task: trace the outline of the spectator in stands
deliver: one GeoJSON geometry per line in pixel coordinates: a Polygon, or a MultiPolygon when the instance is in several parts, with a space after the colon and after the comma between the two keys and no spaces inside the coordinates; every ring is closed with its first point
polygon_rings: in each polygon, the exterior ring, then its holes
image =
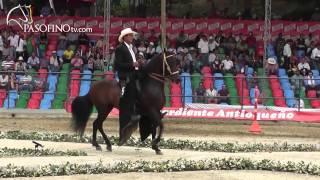
{"type": "Polygon", "coordinates": [[[305,108],[305,104],[303,100],[304,99],[302,99],[297,96],[294,97],[296,97],[295,108],[296,108],[304,109],[305,108]]]}
{"type": "Polygon", "coordinates": [[[282,33],[279,33],[275,43],[276,53],[278,59],[279,59],[281,58],[283,54],[283,50],[286,42],[284,38],[282,37],[282,33]]]}
{"type": "Polygon", "coordinates": [[[2,65],[1,65],[3,70],[14,70],[15,62],[12,57],[10,57],[6,58],[3,62],[2,60],[2,65]]]}
{"type": "Polygon", "coordinates": [[[30,56],[32,53],[33,52],[37,51],[36,50],[36,38],[35,38],[33,33],[30,33],[28,37],[27,36],[26,44],[26,48],[28,56],[30,56]]]}
{"type": "Polygon", "coordinates": [[[91,54],[88,59],[87,65],[85,65],[85,69],[87,69],[91,71],[93,74],[94,70],[94,58],[91,54]]]}
{"type": "Polygon", "coordinates": [[[191,71],[193,72],[194,71],[198,73],[202,72],[201,71],[201,63],[197,57],[197,52],[195,48],[194,47],[190,47],[189,49],[189,53],[187,55],[187,59],[192,63],[191,67],[192,67],[191,71]]]}
{"type": "Polygon", "coordinates": [[[299,55],[299,57],[304,56],[305,56],[306,51],[306,47],[305,40],[303,36],[303,34],[300,34],[299,38],[297,40],[297,55],[299,55]]]}
{"type": "Polygon", "coordinates": [[[77,69],[81,71],[82,71],[83,59],[79,56],[81,55],[77,53],[71,60],[71,65],[72,69],[77,69]]]}
{"type": "Polygon", "coordinates": [[[74,52],[71,48],[70,45],[67,50],[64,51],[64,55],[63,60],[64,63],[70,63],[72,58],[74,54],[74,52]]]}
{"type": "Polygon", "coordinates": [[[148,41],[146,37],[145,38],[145,34],[143,30],[141,31],[140,32],[137,36],[137,40],[135,41],[138,41],[134,44],[137,46],[141,45],[139,44],[144,44],[148,43],[148,41]]]}
{"type": "Polygon", "coordinates": [[[81,32],[83,33],[80,33],[78,37],[78,41],[79,45],[84,45],[88,47],[89,45],[89,37],[85,34],[87,33],[81,32]]]}
{"type": "Polygon", "coordinates": [[[300,90],[300,89],[304,89],[303,82],[303,76],[301,76],[300,71],[299,73],[298,69],[294,69],[294,74],[290,79],[290,80],[292,87],[293,90],[295,95],[298,96],[299,96],[300,90]]]}
{"type": "Polygon", "coordinates": [[[306,91],[313,90],[319,90],[319,84],[317,87],[314,76],[313,75],[312,71],[310,71],[307,76],[304,77],[304,82],[306,89],[306,91]]]}
{"type": "Polygon", "coordinates": [[[219,44],[213,36],[211,36],[213,35],[209,36],[209,40],[208,44],[209,48],[209,52],[212,52],[216,50],[219,46],[219,44]]]}
{"type": "Polygon", "coordinates": [[[94,70],[99,70],[103,71],[104,69],[104,64],[102,55],[101,55],[98,53],[97,53],[94,59],[94,70]]]}
{"type": "Polygon", "coordinates": [[[154,29],[152,29],[151,32],[151,34],[149,38],[148,39],[149,42],[157,42],[158,41],[158,37],[157,37],[154,29]]]}
{"type": "Polygon", "coordinates": [[[10,76],[9,77],[9,86],[10,90],[17,90],[18,92],[17,79],[17,75],[16,77],[15,73],[12,72],[10,76]]]}
{"type": "Polygon", "coordinates": [[[58,51],[65,51],[67,48],[68,43],[64,34],[61,34],[58,41],[57,48],[58,51]]]}
{"type": "Polygon", "coordinates": [[[226,55],[224,60],[222,60],[222,69],[223,73],[232,73],[234,72],[233,67],[234,69],[234,64],[229,55],[226,55]]]}
{"type": "Polygon", "coordinates": [[[115,50],[113,46],[111,46],[109,50],[109,54],[107,54],[107,62],[108,70],[111,70],[114,64],[115,58],[115,50]]]}
{"type": "Polygon", "coordinates": [[[53,50],[52,55],[49,60],[49,71],[52,72],[56,72],[60,71],[61,65],[62,67],[63,62],[62,58],[58,57],[55,50],[54,52],[53,50]]]}
{"type": "Polygon", "coordinates": [[[320,68],[319,63],[320,65],[320,44],[319,42],[313,50],[312,49],[311,58],[312,64],[315,66],[313,67],[319,70],[320,68]]]}
{"type": "Polygon", "coordinates": [[[144,43],[140,43],[139,47],[137,49],[139,54],[139,52],[142,52],[145,56],[147,48],[146,47],[144,43]]]}
{"type": "Polygon", "coordinates": [[[19,71],[23,73],[16,73],[19,75],[20,74],[24,74],[24,73],[27,69],[27,66],[25,62],[24,61],[23,57],[21,55],[18,59],[18,62],[16,62],[15,67],[15,71],[19,71]]]}
{"type": "Polygon", "coordinates": [[[308,36],[305,37],[305,44],[307,47],[311,46],[311,42],[314,42],[315,40],[312,35],[312,33],[309,33],[308,36]]]}
{"type": "Polygon", "coordinates": [[[203,82],[200,82],[199,85],[200,86],[196,89],[195,94],[195,102],[200,103],[204,103],[206,90],[205,89],[203,85],[203,82]]]}
{"type": "Polygon", "coordinates": [[[3,60],[8,58],[10,54],[10,49],[8,45],[8,43],[4,42],[3,46],[2,55],[2,59],[1,57],[0,61],[4,61],[3,60]]]}
{"type": "Polygon", "coordinates": [[[151,59],[155,53],[154,42],[150,42],[146,50],[146,57],[147,59],[151,59]]]}
{"type": "Polygon", "coordinates": [[[257,42],[255,37],[253,33],[254,32],[249,32],[249,34],[246,40],[246,42],[248,49],[253,49],[253,53],[255,51],[257,42]]]}
{"type": "Polygon", "coordinates": [[[289,66],[292,54],[292,44],[293,42],[290,38],[286,43],[283,50],[284,62],[284,67],[285,69],[289,69],[289,66]]]}
{"type": "Polygon", "coordinates": [[[216,50],[211,50],[213,51],[210,51],[208,59],[209,65],[212,66],[215,60],[218,58],[216,54],[216,50]]]}
{"type": "Polygon", "coordinates": [[[71,32],[67,33],[66,41],[67,40],[69,45],[73,44],[71,45],[77,45],[78,41],[78,33],[72,32],[71,32]]]}
{"type": "Polygon", "coordinates": [[[1,73],[0,78],[0,89],[8,89],[9,79],[9,77],[7,73],[1,73]]]}
{"type": "Polygon", "coordinates": [[[266,68],[269,76],[270,75],[278,75],[278,70],[279,68],[277,63],[275,59],[273,58],[268,58],[267,62],[268,60],[268,62],[266,66],[266,68]]]}
{"type": "Polygon", "coordinates": [[[302,74],[302,72],[304,69],[308,72],[311,70],[310,67],[309,63],[307,62],[306,58],[302,58],[300,63],[298,65],[298,69],[302,74]]]}
{"type": "Polygon", "coordinates": [[[32,87],[31,83],[32,81],[32,77],[28,71],[27,73],[26,73],[21,77],[20,78],[18,83],[18,87],[19,91],[27,90],[28,91],[32,91],[32,87]]]}
{"type": "Polygon", "coordinates": [[[4,42],[1,31],[0,34],[0,61],[2,61],[3,54],[4,42]]]}
{"type": "Polygon", "coordinates": [[[40,35],[39,40],[38,51],[38,55],[41,59],[42,58],[45,56],[46,47],[48,43],[48,37],[46,32],[41,32],[40,35]]]}
{"type": "Polygon", "coordinates": [[[242,40],[238,42],[236,46],[236,51],[237,49],[238,53],[242,54],[243,53],[247,53],[248,51],[248,45],[246,41],[244,40],[242,40]]]}
{"type": "Polygon", "coordinates": [[[253,88],[255,88],[256,85],[258,85],[258,78],[257,73],[258,72],[254,71],[253,75],[247,75],[248,87],[249,90],[253,88]]]}
{"type": "Polygon", "coordinates": [[[218,96],[217,90],[214,89],[212,85],[210,88],[211,89],[206,89],[206,94],[207,102],[210,103],[217,104],[218,100],[217,99],[217,94],[218,96]]]}
{"type": "Polygon", "coordinates": [[[229,93],[229,92],[226,87],[227,86],[223,85],[221,90],[219,91],[218,92],[219,100],[219,104],[224,103],[230,104],[229,93]]]}
{"type": "Polygon", "coordinates": [[[103,40],[104,42],[104,37],[103,36],[99,38],[101,39],[98,39],[95,46],[96,48],[103,49],[103,44],[104,46],[103,40]]]}
{"type": "Polygon", "coordinates": [[[10,52],[9,56],[12,57],[16,58],[16,49],[18,45],[19,37],[20,36],[13,31],[12,32],[11,30],[10,35],[8,38],[10,48],[10,52]]]}
{"type": "Polygon", "coordinates": [[[188,37],[184,32],[185,31],[180,31],[180,32],[176,40],[176,46],[179,47],[185,47],[187,45],[188,37]]]}
{"type": "Polygon", "coordinates": [[[209,64],[208,60],[209,52],[209,46],[208,42],[207,37],[206,35],[202,35],[200,38],[199,43],[198,41],[198,46],[200,58],[200,60],[203,66],[208,66],[209,64]]]}
{"type": "Polygon", "coordinates": [[[26,41],[24,40],[24,36],[21,34],[19,38],[17,47],[16,52],[16,57],[23,56],[24,56],[24,52],[26,44],[26,41]]]}
{"type": "Polygon", "coordinates": [[[41,12],[40,17],[48,17],[50,15],[51,9],[50,4],[47,2],[45,6],[43,6],[40,12],[40,14],[41,12]]]}
{"type": "Polygon", "coordinates": [[[212,67],[212,72],[215,73],[222,73],[222,65],[219,59],[217,58],[216,58],[211,67],[212,67]]]}
{"type": "MultiPolygon", "coordinates": [[[[40,60],[36,55],[34,51],[31,56],[28,58],[27,63],[28,67],[31,68],[35,69],[37,71],[39,70],[40,64],[40,60]]],[[[19,58],[21,57],[22,59],[21,55],[19,58]]]]}
{"type": "Polygon", "coordinates": [[[47,85],[44,81],[46,80],[40,78],[36,76],[34,77],[33,77],[31,82],[33,90],[34,91],[46,91],[47,87],[47,85]]]}

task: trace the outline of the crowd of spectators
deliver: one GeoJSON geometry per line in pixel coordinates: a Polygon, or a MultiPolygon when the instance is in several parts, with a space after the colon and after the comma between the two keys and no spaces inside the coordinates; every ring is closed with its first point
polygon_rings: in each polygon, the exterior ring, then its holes
{"type": "MultiPolygon", "coordinates": [[[[46,69],[50,72],[59,72],[64,63],[70,63],[72,69],[87,70],[93,71],[98,70],[102,71],[107,70],[111,70],[115,58],[114,51],[117,43],[112,43],[108,54],[104,60],[103,55],[103,49],[104,43],[102,38],[92,42],[86,33],[61,33],[57,39],[57,47],[47,56],[47,49],[50,39],[46,33],[42,33],[38,35],[20,33],[10,29],[1,30],[0,37],[0,57],[1,65],[0,88],[19,89],[32,85],[34,76],[30,78],[32,68],[36,72],[40,69],[46,69]],[[11,71],[19,71],[15,74],[9,73],[11,71]]],[[[208,34],[200,33],[195,39],[191,39],[182,30],[176,38],[177,39],[167,41],[167,50],[177,52],[177,58],[181,71],[192,74],[197,73],[201,73],[201,69],[205,66],[210,67],[212,73],[246,74],[249,67],[254,69],[253,77],[248,80],[248,87],[253,88],[258,83],[257,76],[257,69],[263,67],[262,54],[257,52],[257,47],[259,43],[253,33],[245,34],[239,34],[225,33],[221,31],[216,34],[208,34]]],[[[302,35],[296,39],[285,39],[280,33],[274,42],[271,43],[275,51],[275,56],[268,59],[265,68],[267,75],[278,75],[278,69],[283,68],[286,70],[291,82],[295,95],[299,95],[299,88],[305,87],[306,91],[311,90],[315,90],[319,91],[320,87],[313,75],[311,69],[320,69],[320,43],[310,34],[306,36],[302,35]]],[[[135,37],[134,44],[134,48],[135,53],[140,55],[147,60],[157,54],[162,52],[160,41],[160,37],[153,30],[148,36],[142,31],[135,37]]],[[[229,103],[229,93],[224,86],[222,90],[218,91],[212,87],[205,89],[201,83],[199,89],[194,89],[192,94],[205,97],[205,102],[212,103],[229,103]]]]}
{"type": "MultiPolygon", "coordinates": [[[[37,72],[41,69],[46,69],[48,72],[53,73],[59,72],[64,63],[70,63],[72,69],[78,69],[82,71],[87,69],[92,71],[99,70],[103,71],[111,63],[106,63],[102,57],[103,51],[103,38],[99,39],[96,43],[92,44],[88,36],[84,33],[79,34],[75,33],[61,34],[56,38],[57,42],[56,46],[53,50],[49,50],[48,46],[50,46],[50,37],[45,33],[41,33],[38,35],[32,34],[34,33],[27,34],[15,31],[11,29],[5,29],[0,32],[0,89],[25,90],[31,90],[29,91],[40,89],[45,90],[46,86],[46,80],[37,77],[37,72]]],[[[111,54],[108,59],[114,61],[113,46],[110,49],[111,54]]]]}

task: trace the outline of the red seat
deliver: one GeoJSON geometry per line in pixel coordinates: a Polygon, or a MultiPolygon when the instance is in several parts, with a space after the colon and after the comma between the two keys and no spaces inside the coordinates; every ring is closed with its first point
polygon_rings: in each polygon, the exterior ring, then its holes
{"type": "Polygon", "coordinates": [[[56,49],[56,44],[54,44],[50,43],[48,46],[48,51],[55,51],[56,49]]]}
{"type": "Polygon", "coordinates": [[[281,107],[287,107],[286,103],[284,99],[275,99],[274,102],[275,105],[281,107]]]}
{"type": "Polygon", "coordinates": [[[72,70],[71,74],[71,78],[74,79],[80,79],[81,75],[80,74],[80,70],[72,70]]]}
{"type": "Polygon", "coordinates": [[[307,96],[310,98],[316,98],[317,92],[314,90],[310,90],[307,92],[307,96]]]}
{"type": "Polygon", "coordinates": [[[3,107],[4,99],[0,98],[0,108],[3,107]]]}
{"type": "Polygon", "coordinates": [[[0,89],[0,99],[5,99],[7,95],[6,90],[2,89],[0,89]]]}
{"type": "Polygon", "coordinates": [[[243,105],[250,105],[250,99],[248,98],[244,98],[240,97],[240,104],[243,105]]]}
{"type": "Polygon", "coordinates": [[[48,50],[46,53],[47,56],[51,57],[52,55],[52,50],[48,50]]]}
{"type": "Polygon", "coordinates": [[[30,99],[27,106],[29,110],[30,109],[39,109],[40,104],[40,100],[34,99],[30,99]]]}
{"type": "Polygon", "coordinates": [[[32,91],[31,99],[37,100],[41,100],[42,98],[43,92],[39,91],[34,91],[33,93],[32,91]]]}
{"type": "Polygon", "coordinates": [[[114,73],[112,71],[109,71],[105,72],[105,78],[108,80],[113,80],[114,78],[114,73]]]}
{"type": "Polygon", "coordinates": [[[48,75],[48,73],[47,69],[39,69],[39,78],[46,79],[48,75]]]}
{"type": "Polygon", "coordinates": [[[207,66],[206,66],[202,68],[201,73],[204,74],[208,73],[211,74],[211,68],[207,66]]]}

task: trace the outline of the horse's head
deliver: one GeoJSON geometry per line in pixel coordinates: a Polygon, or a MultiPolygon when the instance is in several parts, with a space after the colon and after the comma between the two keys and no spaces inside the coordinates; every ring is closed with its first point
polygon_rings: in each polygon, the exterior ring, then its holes
{"type": "Polygon", "coordinates": [[[176,54],[173,52],[164,52],[162,55],[163,59],[163,63],[162,61],[163,67],[163,75],[171,80],[176,83],[180,82],[180,72],[178,60],[177,61],[176,54]]]}
{"type": "Polygon", "coordinates": [[[20,5],[19,3],[19,5],[13,8],[8,12],[7,17],[7,25],[10,25],[10,22],[14,22],[19,25],[22,30],[24,24],[29,24],[29,25],[33,23],[32,14],[32,10],[31,5],[20,5]],[[18,15],[23,17],[24,18],[20,18],[16,19],[10,16],[13,14],[14,14],[17,13],[18,15]]]}

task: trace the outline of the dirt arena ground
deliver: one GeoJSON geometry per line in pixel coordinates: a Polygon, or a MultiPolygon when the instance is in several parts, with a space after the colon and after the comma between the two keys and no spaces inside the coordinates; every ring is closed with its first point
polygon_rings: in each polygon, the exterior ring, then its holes
{"type": "MultiPolygon", "coordinates": [[[[103,145],[104,151],[100,152],[95,150],[90,144],[45,142],[40,141],[47,148],[53,148],[56,150],[81,150],[87,152],[89,156],[77,157],[24,157],[0,158],[0,165],[11,163],[16,165],[33,166],[52,164],[58,164],[68,162],[81,164],[82,163],[95,163],[101,160],[105,163],[116,162],[124,160],[135,160],[144,159],[158,161],[182,158],[197,160],[217,157],[221,158],[226,157],[247,157],[251,159],[258,160],[267,158],[272,160],[289,161],[297,162],[302,160],[306,162],[311,162],[320,166],[320,152],[286,152],[236,153],[206,152],[188,151],[163,149],[164,155],[160,156],[155,155],[154,151],[148,148],[123,147],[113,146],[113,152],[106,152],[103,145]]],[[[165,127],[164,138],[213,140],[221,142],[256,143],[254,142],[270,143],[279,142],[320,144],[320,124],[291,123],[281,122],[268,122],[260,123],[264,133],[258,135],[253,135],[247,131],[250,126],[250,122],[236,121],[192,120],[170,119],[165,119],[165,127]]],[[[292,173],[283,173],[263,171],[199,171],[195,172],[157,173],[138,173],[116,174],[92,175],[84,175],[56,177],[28,178],[16,178],[19,179],[60,179],[64,180],[71,179],[121,179],[154,179],[206,179],[237,180],[247,179],[262,180],[305,179],[307,180],[320,179],[319,177],[315,176],[300,175],[292,173]]],[[[70,119],[62,118],[30,118],[4,118],[0,120],[0,131],[19,130],[25,132],[42,132],[73,133],[70,128],[70,119]]],[[[33,148],[33,144],[29,141],[0,139],[0,145],[4,147],[19,148],[33,148]]],[[[104,127],[108,135],[117,135],[118,131],[118,119],[109,119],[105,122],[104,127]]],[[[92,126],[92,122],[89,122],[86,133],[91,136],[92,126]]],[[[133,135],[138,137],[137,132],[133,135]]]]}

